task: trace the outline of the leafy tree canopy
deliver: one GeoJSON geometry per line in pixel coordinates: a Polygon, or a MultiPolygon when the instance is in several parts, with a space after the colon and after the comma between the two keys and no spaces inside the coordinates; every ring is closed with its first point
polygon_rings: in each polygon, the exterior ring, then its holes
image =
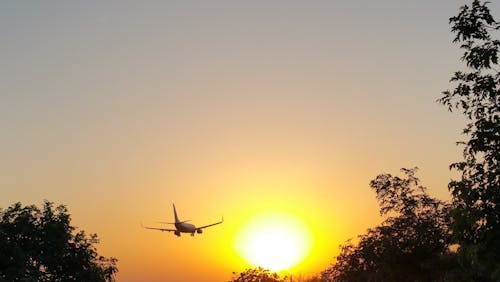
{"type": "Polygon", "coordinates": [[[450,243],[448,214],[448,205],[429,196],[419,183],[419,179],[415,176],[416,168],[413,169],[401,169],[406,177],[402,178],[388,174],[381,174],[370,182],[370,187],[376,192],[376,196],[380,206],[380,213],[388,218],[380,225],[368,230],[366,234],[358,236],[359,243],[355,245],[351,240],[341,247],[341,253],[337,256],[335,264],[321,274],[325,281],[433,281],[444,280],[446,275],[451,276],[452,257],[448,248],[450,243]]]}
{"type": "Polygon", "coordinates": [[[459,110],[468,118],[468,123],[463,132],[470,139],[465,142],[459,142],[464,146],[463,161],[452,164],[451,168],[458,170],[462,174],[461,179],[450,182],[449,187],[453,197],[453,211],[452,209],[454,239],[461,246],[458,250],[461,258],[461,264],[474,276],[473,280],[500,281],[500,94],[500,76],[498,65],[498,52],[500,45],[500,40],[496,39],[500,25],[492,16],[488,7],[488,2],[474,0],[471,4],[462,6],[458,15],[449,19],[455,36],[454,42],[459,43],[464,52],[462,59],[467,65],[467,71],[457,71],[451,79],[455,87],[453,90],[444,91],[439,101],[451,110],[459,110]]]}
{"type": "Polygon", "coordinates": [[[449,111],[461,111],[469,121],[463,132],[469,140],[458,143],[464,146],[464,160],[450,166],[462,173],[461,179],[450,182],[449,187],[452,194],[452,204],[449,206],[428,196],[418,184],[418,179],[414,177],[414,170],[403,170],[407,178],[400,178],[389,175],[380,175],[369,184],[375,191],[381,207],[380,212],[388,218],[379,226],[360,236],[358,245],[349,242],[343,246],[335,264],[322,274],[326,281],[500,281],[500,90],[500,75],[498,63],[498,53],[500,41],[494,37],[499,35],[500,25],[491,15],[487,2],[473,0],[470,5],[463,5],[458,15],[450,19],[454,40],[464,51],[462,59],[466,64],[466,71],[457,71],[451,79],[455,89],[446,91],[438,101],[448,107],[449,111]],[[453,243],[458,244],[458,255],[449,251],[453,243]]]}
{"type": "Polygon", "coordinates": [[[4,210],[0,209],[0,281],[114,281],[114,275],[117,271],[116,258],[107,258],[98,255],[94,246],[98,237],[94,234],[87,236],[83,230],[74,234],[75,228],[70,223],[70,216],[65,206],[61,205],[54,208],[53,203],[45,201],[42,209],[32,205],[23,207],[19,202],[4,210]]]}
{"type": "Polygon", "coordinates": [[[238,274],[228,282],[285,282],[287,277],[281,277],[276,273],[274,273],[269,270],[259,267],[256,268],[248,269],[238,274]]]}

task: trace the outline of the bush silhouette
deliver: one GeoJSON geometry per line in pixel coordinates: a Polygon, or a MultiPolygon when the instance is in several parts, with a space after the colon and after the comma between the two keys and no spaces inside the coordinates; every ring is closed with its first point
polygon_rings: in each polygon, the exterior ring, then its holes
{"type": "Polygon", "coordinates": [[[83,230],[74,233],[75,229],[70,223],[70,216],[65,206],[61,205],[54,208],[53,203],[45,201],[42,209],[32,205],[23,207],[20,203],[16,203],[4,210],[0,210],[0,281],[114,281],[114,275],[117,271],[116,258],[107,258],[98,255],[94,246],[99,240],[95,234],[87,236],[83,230]]]}
{"type": "Polygon", "coordinates": [[[358,236],[360,242],[356,245],[349,241],[341,247],[341,252],[336,259],[336,263],[322,273],[324,281],[445,281],[453,276],[455,265],[455,254],[449,251],[450,241],[450,223],[448,219],[449,206],[445,203],[429,196],[419,183],[419,179],[415,176],[416,168],[412,169],[401,169],[406,176],[402,178],[388,174],[381,174],[369,183],[379,201],[381,215],[387,216],[386,220],[379,226],[368,230],[366,234],[358,236]]]}
{"type": "Polygon", "coordinates": [[[273,273],[269,270],[259,267],[256,268],[248,269],[238,274],[235,273],[236,277],[232,278],[229,282],[285,282],[286,277],[280,277],[277,273],[273,273]]]}

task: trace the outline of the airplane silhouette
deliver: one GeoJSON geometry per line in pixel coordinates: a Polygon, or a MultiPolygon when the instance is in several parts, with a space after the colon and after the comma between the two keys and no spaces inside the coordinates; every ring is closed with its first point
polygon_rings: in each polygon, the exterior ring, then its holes
{"type": "Polygon", "coordinates": [[[202,233],[204,228],[210,227],[224,222],[223,216],[221,221],[207,225],[199,227],[196,227],[195,225],[188,223],[191,220],[180,221],[177,214],[176,209],[174,204],[173,203],[173,208],[175,221],[174,223],[166,222],[161,222],[159,223],[169,224],[173,224],[175,227],[175,229],[163,228],[159,228],[143,226],[141,222],[141,226],[146,229],[158,230],[164,232],[174,232],[175,235],[179,237],[181,236],[181,233],[190,233],[192,237],[196,233],[200,234],[202,233]]]}

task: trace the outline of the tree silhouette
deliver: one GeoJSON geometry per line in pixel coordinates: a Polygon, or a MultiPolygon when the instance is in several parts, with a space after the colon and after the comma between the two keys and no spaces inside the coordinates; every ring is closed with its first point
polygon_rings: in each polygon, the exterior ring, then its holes
{"type": "Polygon", "coordinates": [[[461,179],[448,183],[453,197],[453,209],[451,214],[453,218],[453,234],[456,241],[460,246],[458,250],[462,264],[471,274],[471,280],[500,281],[500,94],[500,76],[498,65],[498,52],[500,41],[492,37],[499,34],[500,24],[492,16],[486,2],[474,0],[470,6],[464,5],[457,16],[450,18],[452,30],[455,34],[454,42],[459,43],[464,51],[462,59],[466,63],[467,71],[457,71],[451,80],[456,86],[452,91],[445,91],[439,101],[451,110],[459,110],[467,117],[468,123],[463,132],[470,139],[459,144],[464,145],[463,161],[452,164],[451,168],[461,171],[461,179]]]}
{"type": "Polygon", "coordinates": [[[277,273],[273,273],[269,270],[265,269],[261,267],[256,268],[248,269],[238,274],[233,273],[237,275],[231,279],[230,282],[285,282],[287,277],[280,277],[277,273]]]}
{"type": "Polygon", "coordinates": [[[359,242],[356,246],[351,240],[341,246],[341,252],[336,258],[336,262],[328,269],[323,272],[322,276],[325,281],[443,281],[453,276],[454,256],[449,250],[450,238],[449,233],[448,204],[431,197],[425,192],[425,188],[419,185],[419,179],[415,176],[416,168],[412,169],[402,169],[405,178],[384,174],[379,175],[370,182],[370,186],[376,193],[381,215],[387,216],[386,220],[379,226],[368,230],[366,234],[358,236],[359,242]]]}
{"type": "Polygon", "coordinates": [[[94,234],[87,236],[83,230],[74,234],[75,228],[70,225],[70,216],[65,206],[61,205],[54,208],[53,203],[45,201],[42,210],[33,205],[23,207],[19,202],[4,210],[0,210],[0,281],[114,281],[114,275],[117,271],[116,258],[107,258],[98,255],[94,246],[98,237],[94,234]]]}

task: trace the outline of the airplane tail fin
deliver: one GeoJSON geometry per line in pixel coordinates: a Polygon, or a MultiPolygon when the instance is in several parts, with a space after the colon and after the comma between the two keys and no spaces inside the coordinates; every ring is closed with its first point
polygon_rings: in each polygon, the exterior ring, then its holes
{"type": "Polygon", "coordinates": [[[179,223],[181,221],[179,221],[175,206],[173,203],[173,209],[174,213],[175,223],[179,223]]]}

